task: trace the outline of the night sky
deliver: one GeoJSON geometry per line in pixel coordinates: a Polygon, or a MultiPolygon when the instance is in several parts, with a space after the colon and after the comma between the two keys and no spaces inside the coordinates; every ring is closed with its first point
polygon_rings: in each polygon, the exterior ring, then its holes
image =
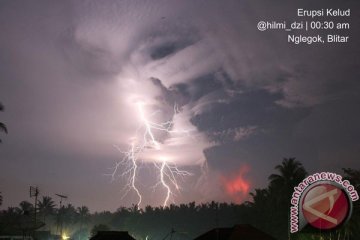
{"type": "Polygon", "coordinates": [[[173,129],[185,133],[171,133],[155,132],[160,148],[145,147],[138,160],[137,185],[143,195],[142,207],[149,205],[162,206],[166,191],[159,183],[159,164],[164,158],[192,174],[178,179],[180,189],[175,191],[169,203],[224,201],[239,203],[249,199],[248,192],[267,185],[267,179],[284,157],[293,157],[302,162],[308,172],[331,171],[342,173],[341,167],[360,168],[360,112],[359,5],[357,1],[305,1],[295,6],[294,2],[271,1],[66,1],[34,0],[26,1],[2,1],[0,3],[0,101],[5,107],[5,111],[0,113],[0,121],[7,125],[8,134],[0,133],[0,190],[4,198],[3,207],[16,206],[23,200],[29,200],[28,189],[30,185],[38,186],[42,195],[56,198],[55,193],[69,195],[68,203],[87,206],[93,211],[114,210],[121,206],[130,206],[138,201],[135,192],[130,190],[125,196],[128,179],[120,174],[127,166],[120,165],[114,180],[110,175],[116,163],[122,159],[132,142],[142,134],[138,127],[143,124],[136,103],[143,103],[146,116],[155,122],[173,121],[173,129]],[[256,26],[260,20],[296,20],[297,7],[318,9],[325,7],[351,8],[352,16],[345,19],[352,26],[346,33],[351,36],[349,43],[325,45],[289,44],[284,31],[259,31],[256,26]]]}

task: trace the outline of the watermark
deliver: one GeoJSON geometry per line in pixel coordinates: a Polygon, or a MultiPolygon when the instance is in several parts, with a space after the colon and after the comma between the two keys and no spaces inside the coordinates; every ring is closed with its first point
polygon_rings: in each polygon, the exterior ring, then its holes
{"type": "Polygon", "coordinates": [[[268,31],[275,32],[285,32],[286,34],[281,34],[287,41],[287,43],[297,45],[322,45],[326,44],[330,45],[337,44],[345,44],[349,43],[351,39],[350,32],[350,28],[352,23],[351,18],[351,8],[328,8],[318,9],[314,8],[310,9],[298,8],[293,11],[292,17],[290,14],[287,19],[273,18],[260,19],[257,23],[257,29],[262,32],[268,31]]]}
{"type": "Polygon", "coordinates": [[[309,224],[313,227],[320,229],[327,230],[333,229],[342,225],[350,218],[352,211],[352,202],[358,200],[359,196],[354,186],[347,180],[343,180],[342,176],[338,174],[329,172],[322,172],[313,174],[307,177],[300,183],[294,189],[291,200],[290,215],[290,232],[293,233],[297,232],[309,224]]]}

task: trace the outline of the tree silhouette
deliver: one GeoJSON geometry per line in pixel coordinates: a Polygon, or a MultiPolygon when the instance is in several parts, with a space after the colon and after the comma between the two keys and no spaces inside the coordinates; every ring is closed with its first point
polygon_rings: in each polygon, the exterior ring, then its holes
{"type": "Polygon", "coordinates": [[[110,229],[107,225],[103,224],[97,224],[99,225],[95,225],[92,229],[91,232],[91,236],[95,236],[99,231],[109,231],[110,229]]]}
{"type": "Polygon", "coordinates": [[[88,219],[90,215],[89,208],[85,206],[82,206],[77,208],[78,215],[80,219],[80,225],[79,234],[79,238],[83,238],[84,234],[83,229],[83,225],[88,219]]]}
{"type": "MultiPolygon", "coordinates": [[[[77,240],[87,239],[91,228],[93,235],[100,231],[106,231],[112,229],[116,231],[127,231],[138,239],[146,239],[147,235],[151,239],[162,239],[170,233],[171,229],[175,229],[174,239],[192,239],[209,230],[218,227],[227,227],[244,223],[252,225],[280,240],[291,239],[297,240],[318,239],[326,240],[343,239],[357,239],[360,234],[360,201],[353,202],[353,210],[352,215],[348,222],[334,231],[326,232],[314,229],[310,226],[295,234],[288,235],[289,211],[290,198],[293,190],[292,188],[305,178],[306,172],[302,164],[293,158],[285,159],[275,167],[276,171],[269,176],[269,183],[267,187],[262,189],[255,189],[250,195],[253,200],[240,204],[219,203],[215,201],[197,204],[193,202],[176,205],[172,204],[166,207],[159,207],[147,206],[143,209],[139,209],[135,204],[129,207],[119,207],[115,213],[107,211],[90,213],[86,206],[76,207],[70,204],[63,206],[58,210],[61,229],[64,222],[64,232],[72,234],[72,239],[77,240]]],[[[34,211],[31,203],[23,201],[18,208],[10,208],[0,211],[0,233],[11,232],[17,221],[22,218],[23,211],[34,211]]],[[[346,168],[343,175],[360,193],[360,171],[346,168]]],[[[43,197],[39,204],[41,210],[53,205],[51,198],[43,197]]]]}
{"type": "Polygon", "coordinates": [[[293,188],[296,186],[306,177],[307,173],[301,162],[295,160],[295,158],[284,158],[281,164],[276,166],[275,169],[279,171],[279,174],[271,174],[269,177],[270,182],[269,187],[270,191],[273,191],[277,193],[281,193],[282,199],[290,197],[293,191],[293,188]]]}
{"type": "Polygon", "coordinates": [[[66,207],[63,207],[63,213],[62,215],[64,219],[65,226],[69,226],[75,224],[77,220],[77,212],[75,207],[71,204],[67,204],[66,207]]]}
{"type": "MultiPolygon", "coordinates": [[[[350,235],[356,236],[360,236],[360,200],[356,200],[358,201],[353,202],[353,206],[352,215],[348,223],[346,223],[345,227],[342,229],[338,231],[338,235],[344,237],[350,235]]],[[[354,186],[356,191],[360,194],[360,170],[358,170],[347,168],[343,168],[344,174],[345,172],[344,178],[348,180],[354,186]]]]}
{"type": "Polygon", "coordinates": [[[278,173],[271,174],[268,179],[270,180],[268,188],[264,189],[255,189],[255,193],[249,194],[253,197],[253,202],[248,204],[251,208],[251,213],[255,216],[260,216],[257,218],[253,219],[253,224],[261,229],[271,233],[279,239],[286,239],[288,231],[288,222],[291,196],[293,192],[293,188],[301,182],[306,177],[307,173],[302,164],[294,158],[284,158],[280,165],[274,166],[278,173]]]}
{"type": "MultiPolygon", "coordinates": [[[[0,132],[8,133],[6,125],[4,123],[0,122],[0,132]]],[[[1,103],[0,101],[0,112],[4,111],[4,107],[1,103]]],[[[2,142],[0,138],[0,144],[2,142]]]]}
{"type": "Polygon", "coordinates": [[[25,201],[21,201],[23,202],[20,202],[19,206],[22,213],[26,215],[29,215],[32,210],[34,209],[33,204],[29,203],[31,202],[25,201]]]}
{"type": "Polygon", "coordinates": [[[38,207],[41,214],[42,214],[44,223],[46,223],[46,216],[47,216],[54,213],[55,211],[55,203],[51,197],[47,196],[43,196],[41,202],[39,199],[38,203],[38,207]]]}

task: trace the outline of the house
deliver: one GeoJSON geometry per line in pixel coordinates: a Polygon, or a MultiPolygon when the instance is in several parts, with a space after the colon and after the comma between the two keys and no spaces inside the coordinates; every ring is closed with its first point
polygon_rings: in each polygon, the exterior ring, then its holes
{"type": "Polygon", "coordinates": [[[248,224],[242,224],[238,225],[233,226],[235,227],[225,228],[216,228],[209,231],[195,238],[195,240],[276,240],[276,239],[256,228],[248,224]]]}
{"type": "Polygon", "coordinates": [[[90,238],[90,240],[135,240],[132,236],[131,237],[127,231],[99,231],[96,235],[90,238]]]}

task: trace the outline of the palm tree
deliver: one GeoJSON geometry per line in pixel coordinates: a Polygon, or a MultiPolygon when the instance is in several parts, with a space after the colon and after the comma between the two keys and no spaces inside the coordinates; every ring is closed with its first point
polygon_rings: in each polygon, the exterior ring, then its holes
{"type": "Polygon", "coordinates": [[[45,224],[46,222],[46,216],[54,213],[55,211],[55,207],[56,205],[52,198],[48,196],[43,196],[41,202],[39,199],[38,203],[38,207],[40,212],[43,216],[43,220],[45,224]]]}
{"type": "Polygon", "coordinates": [[[276,174],[271,174],[269,177],[270,182],[269,184],[270,202],[272,202],[271,220],[274,224],[274,235],[279,238],[283,238],[285,239],[288,228],[288,220],[289,216],[290,204],[291,197],[295,187],[306,177],[307,173],[305,169],[301,163],[293,158],[284,158],[281,164],[276,166],[275,168],[280,173],[276,174]]]}
{"type": "MultiPolygon", "coordinates": [[[[0,132],[4,132],[7,133],[8,132],[7,129],[6,125],[4,123],[0,122],[0,132]]],[[[4,107],[0,102],[0,111],[4,111],[4,107]]],[[[0,142],[1,144],[1,140],[0,138],[0,142]]]]}
{"type": "Polygon", "coordinates": [[[255,191],[250,193],[251,198],[252,196],[252,201],[248,201],[244,204],[249,207],[251,211],[251,213],[249,217],[248,218],[251,223],[255,226],[268,232],[272,232],[273,228],[272,230],[273,225],[269,224],[269,222],[273,223],[272,218],[273,220],[274,214],[273,199],[274,199],[271,195],[270,191],[266,188],[267,189],[255,189],[255,191]]]}
{"type": "Polygon", "coordinates": [[[34,210],[33,204],[29,203],[31,202],[25,201],[21,201],[23,202],[20,202],[19,206],[22,213],[26,215],[29,215],[32,210],[33,212],[33,208],[34,210]]]}
{"type": "Polygon", "coordinates": [[[63,205],[63,219],[66,226],[68,227],[73,224],[76,223],[77,219],[77,213],[76,209],[73,205],[69,203],[64,207],[63,205]]]}
{"type": "Polygon", "coordinates": [[[255,189],[255,192],[251,192],[250,195],[253,199],[253,202],[248,201],[248,202],[245,203],[249,205],[250,206],[265,206],[268,201],[269,195],[269,193],[267,189],[255,189]]]}
{"type": "Polygon", "coordinates": [[[269,177],[270,183],[269,187],[271,191],[275,191],[287,196],[291,195],[295,186],[296,186],[306,177],[307,173],[301,162],[298,161],[293,158],[284,158],[281,164],[276,166],[275,169],[279,171],[279,174],[271,174],[269,177]]]}
{"type": "Polygon", "coordinates": [[[85,206],[80,206],[82,207],[78,207],[77,210],[78,213],[80,218],[80,231],[79,231],[80,233],[79,238],[83,238],[84,235],[82,227],[83,227],[83,223],[87,221],[88,217],[90,216],[89,209],[89,208],[85,206]]]}

